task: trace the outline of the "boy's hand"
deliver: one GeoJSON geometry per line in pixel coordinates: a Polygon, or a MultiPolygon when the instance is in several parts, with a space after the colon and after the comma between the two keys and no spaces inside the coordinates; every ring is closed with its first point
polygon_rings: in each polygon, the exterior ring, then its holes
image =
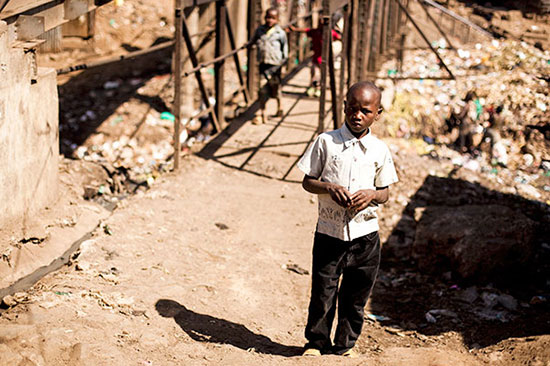
{"type": "Polygon", "coordinates": [[[328,184],[326,188],[332,199],[342,207],[347,208],[352,204],[352,196],[350,192],[342,186],[335,184],[328,184]]]}
{"type": "Polygon", "coordinates": [[[367,208],[371,202],[377,198],[377,191],[370,189],[366,189],[364,190],[360,190],[351,195],[351,203],[349,208],[357,212],[361,211],[367,208]]]}

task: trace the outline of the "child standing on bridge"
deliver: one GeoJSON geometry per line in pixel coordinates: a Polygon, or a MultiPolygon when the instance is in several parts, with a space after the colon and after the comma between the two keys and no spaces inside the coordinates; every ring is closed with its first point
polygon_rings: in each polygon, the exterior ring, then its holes
{"type": "Polygon", "coordinates": [[[380,261],[380,243],[376,210],[379,204],[385,203],[389,196],[389,185],[398,181],[390,151],[386,144],[374,136],[370,127],[379,117],[382,110],[380,106],[381,91],[371,82],[360,82],[353,85],[347,93],[345,105],[345,124],[340,129],[320,134],[297,164],[305,174],[302,185],[305,190],[318,195],[319,204],[318,219],[313,248],[312,285],[308,319],[305,332],[307,340],[304,355],[315,356],[324,353],[333,353],[352,357],[356,355],[353,348],[361,332],[364,316],[364,309],[376,277],[380,261]],[[330,334],[338,302],[338,321],[333,345],[330,334]]]}
{"type": "MultiPolygon", "coordinates": [[[[311,97],[320,97],[321,93],[320,86],[321,67],[322,59],[323,37],[323,23],[321,22],[317,28],[300,28],[290,25],[288,30],[305,33],[311,40],[311,48],[313,52],[310,71],[310,80],[311,84],[309,88],[307,89],[306,94],[311,97]]],[[[333,28],[331,32],[332,41],[339,40],[341,39],[341,35],[333,28]]]]}
{"type": "MultiPolygon", "coordinates": [[[[288,46],[287,37],[285,32],[278,23],[279,17],[279,11],[273,7],[266,10],[265,17],[265,23],[257,28],[252,39],[252,43],[258,42],[258,60],[260,63],[260,74],[264,76],[267,82],[265,87],[260,89],[259,97],[261,112],[261,122],[265,123],[266,119],[265,112],[265,106],[269,97],[276,98],[277,104],[277,110],[275,117],[282,117],[280,88],[281,78],[281,68],[288,57],[288,46]]],[[[260,119],[257,115],[252,122],[256,124],[260,123],[260,119]]]]}

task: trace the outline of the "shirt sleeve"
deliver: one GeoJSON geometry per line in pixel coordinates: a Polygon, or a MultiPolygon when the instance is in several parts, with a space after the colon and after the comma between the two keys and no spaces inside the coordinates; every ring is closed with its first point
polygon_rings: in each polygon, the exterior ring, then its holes
{"type": "Polygon", "coordinates": [[[288,57],[288,51],[289,53],[288,47],[288,43],[287,39],[286,32],[282,31],[281,40],[281,47],[283,60],[286,60],[288,57]]]}
{"type": "Polygon", "coordinates": [[[380,188],[386,187],[394,183],[398,182],[398,179],[391,154],[389,149],[384,143],[384,151],[381,163],[376,172],[375,181],[375,186],[380,188]]]}
{"type": "Polygon", "coordinates": [[[300,170],[306,175],[310,176],[314,178],[319,178],[323,170],[324,162],[326,158],[326,150],[325,145],[323,141],[319,135],[313,144],[309,146],[309,147],[299,161],[297,165],[300,170]]]}
{"type": "Polygon", "coordinates": [[[261,30],[262,26],[261,25],[257,27],[252,37],[251,42],[252,44],[257,43],[261,36],[261,30]]]}

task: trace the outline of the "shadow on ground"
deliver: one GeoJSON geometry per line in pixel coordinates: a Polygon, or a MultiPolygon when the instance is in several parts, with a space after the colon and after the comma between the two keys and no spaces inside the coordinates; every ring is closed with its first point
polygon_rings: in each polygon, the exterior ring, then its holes
{"type": "Polygon", "coordinates": [[[155,305],[156,310],[161,316],[169,318],[174,318],[175,322],[195,341],[222,344],[228,344],[244,350],[248,350],[252,348],[259,353],[277,355],[288,357],[301,355],[302,347],[289,346],[274,342],[266,336],[254,333],[243,325],[208,315],[195,312],[173,300],[165,299],[159,299],[155,305]]]}
{"type": "MultiPolygon", "coordinates": [[[[436,335],[451,331],[461,333],[468,348],[484,347],[512,337],[526,337],[550,333],[550,244],[550,207],[542,202],[528,200],[516,195],[503,193],[488,189],[478,184],[458,179],[428,176],[403,211],[401,218],[383,248],[381,270],[371,298],[371,313],[390,318],[382,323],[389,325],[397,324],[405,330],[413,330],[426,335],[436,335]],[[455,214],[460,208],[469,205],[500,205],[523,214],[535,223],[530,242],[532,253],[523,261],[510,266],[495,266],[494,257],[489,255],[481,264],[495,269],[481,276],[465,279],[460,277],[450,261],[443,258],[428,269],[420,270],[413,246],[419,222],[415,219],[415,210],[420,207],[426,212],[440,210],[442,206],[455,214]],[[512,310],[514,303],[498,302],[499,298],[510,301],[510,296],[517,300],[517,308],[512,310]]],[[[448,222],[449,227],[455,229],[456,222],[448,222]]],[[[471,227],[457,228],[467,232],[471,227]]],[[[477,226],[484,230],[484,222],[477,226]]],[[[498,232],[499,228],[486,228],[498,232]]]]}

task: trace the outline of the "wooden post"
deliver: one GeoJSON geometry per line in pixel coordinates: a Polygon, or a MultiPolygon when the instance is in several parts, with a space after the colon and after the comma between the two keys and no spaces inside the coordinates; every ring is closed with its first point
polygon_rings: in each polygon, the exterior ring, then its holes
{"type": "Polygon", "coordinates": [[[333,128],[338,129],[341,124],[338,105],[338,97],[336,87],[335,73],[334,64],[334,57],[332,43],[332,28],[333,26],[331,21],[329,21],[329,27],[330,31],[329,36],[329,56],[328,61],[329,77],[331,93],[331,103],[333,118],[333,128]]]}
{"type": "MultiPolygon", "coordinates": [[[[255,45],[251,45],[248,49],[247,56],[247,82],[248,92],[252,99],[257,98],[258,73],[257,50],[255,45]]],[[[255,31],[259,24],[258,17],[259,12],[261,12],[261,8],[259,0],[248,0],[248,38],[250,39],[254,36],[255,31]]]]}
{"type": "MultiPolygon", "coordinates": [[[[247,89],[245,85],[243,74],[240,63],[238,54],[236,52],[233,57],[234,58],[235,66],[238,75],[240,87],[242,88],[243,95],[244,99],[247,104],[250,102],[250,97],[247,89]]],[[[226,12],[226,22],[228,35],[231,49],[233,50],[237,48],[236,42],[235,40],[232,26],[228,12],[226,12]]]]}
{"type": "Polygon", "coordinates": [[[349,69],[348,64],[349,49],[350,13],[350,5],[345,5],[343,11],[344,9],[344,20],[342,46],[340,70],[339,90],[337,104],[338,116],[342,117],[342,109],[344,97],[344,90],[346,81],[346,77],[349,69]]]}
{"type": "Polygon", "coordinates": [[[389,17],[389,7],[388,9],[389,0],[383,0],[382,11],[382,18],[380,24],[380,31],[379,50],[379,54],[382,55],[386,53],[387,47],[387,32],[389,17]]]}
{"type": "MultiPolygon", "coordinates": [[[[215,65],[215,86],[216,108],[215,106],[216,115],[220,128],[223,128],[225,120],[224,115],[224,67],[225,61],[220,59],[215,65]]],[[[224,54],[226,22],[227,14],[227,9],[225,4],[225,0],[219,0],[215,2],[216,10],[216,35],[215,58],[219,57],[224,54]]]]}
{"type": "MultiPolygon", "coordinates": [[[[297,39],[298,54],[298,58],[299,62],[303,61],[305,57],[304,38],[301,34],[298,34],[297,39]]],[[[304,27],[305,21],[302,17],[306,11],[306,7],[303,7],[299,6],[297,10],[297,17],[298,15],[297,25],[298,27],[302,28],[304,27]]]]}
{"type": "Polygon", "coordinates": [[[378,60],[378,56],[379,50],[378,46],[380,38],[380,10],[381,0],[372,0],[373,4],[371,8],[371,16],[369,17],[370,39],[370,43],[368,48],[369,52],[369,56],[367,59],[367,63],[365,69],[369,72],[375,72],[378,60]]]}
{"type": "Polygon", "coordinates": [[[96,30],[96,10],[92,10],[86,14],[87,24],[87,37],[85,38],[91,38],[95,36],[96,30]]]}
{"type": "MultiPolygon", "coordinates": [[[[182,19],[182,34],[187,47],[189,53],[189,57],[195,69],[198,65],[198,61],[197,56],[192,44],[191,39],[186,23],[182,19]]],[[[200,69],[195,72],[195,77],[199,86],[202,98],[204,104],[207,109],[211,110],[210,105],[209,97],[203,82],[200,73],[200,69]]],[[[216,114],[211,111],[210,113],[216,132],[222,131],[219,125],[216,114]]]]}
{"type": "Polygon", "coordinates": [[[324,130],[325,106],[326,102],[326,90],[327,68],[327,63],[329,56],[329,48],[331,45],[331,30],[330,17],[326,15],[328,12],[328,0],[324,0],[325,5],[323,8],[323,16],[321,20],[323,27],[323,40],[322,51],[321,74],[321,78],[320,83],[321,93],[319,103],[319,117],[317,133],[322,133],[324,130]]]}
{"type": "Polygon", "coordinates": [[[367,0],[361,2],[359,17],[359,28],[360,28],[358,40],[359,43],[357,57],[358,60],[357,65],[358,70],[356,74],[358,81],[366,78],[368,63],[372,49],[372,39],[375,3],[378,0],[367,0]]]}
{"type": "Polygon", "coordinates": [[[351,11],[350,16],[349,35],[349,39],[354,40],[353,42],[349,42],[348,53],[347,55],[348,59],[348,88],[358,80],[357,71],[357,45],[359,41],[358,36],[359,20],[358,16],[360,0],[351,0],[351,11]]]}
{"type": "MultiPolygon", "coordinates": [[[[298,57],[297,48],[295,47],[296,41],[301,36],[295,32],[289,32],[287,35],[287,43],[289,48],[287,61],[286,62],[286,70],[290,70],[293,65],[296,58],[298,57]]],[[[291,0],[287,0],[287,15],[286,13],[287,23],[288,24],[296,17],[297,1],[291,0]]]]}
{"type": "Polygon", "coordinates": [[[175,40],[173,69],[174,79],[174,92],[173,115],[175,116],[174,129],[174,171],[179,170],[180,150],[180,136],[181,114],[181,88],[182,76],[181,78],[182,70],[182,28],[183,0],[176,0],[175,5],[175,12],[174,16],[175,30],[174,38],[175,40]]]}

